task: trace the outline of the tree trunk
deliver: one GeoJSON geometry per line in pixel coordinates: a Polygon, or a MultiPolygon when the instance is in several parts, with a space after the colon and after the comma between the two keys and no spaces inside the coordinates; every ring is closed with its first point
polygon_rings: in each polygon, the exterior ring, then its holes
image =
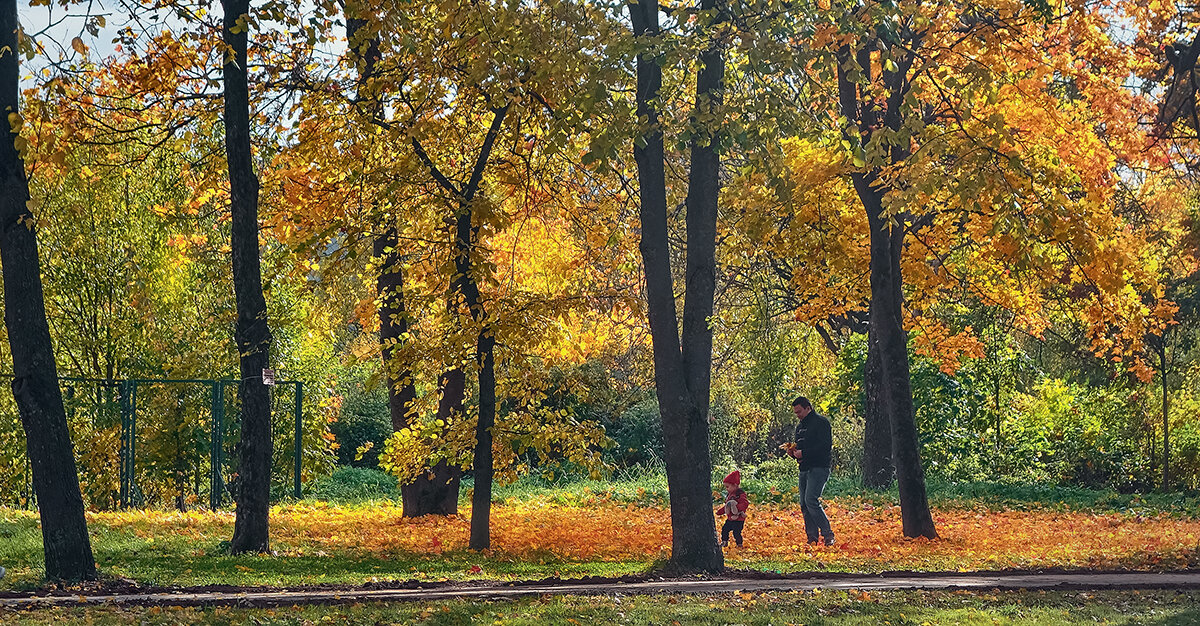
{"type": "Polygon", "coordinates": [[[88,534],[70,434],[57,374],[55,358],[45,310],[36,237],[36,222],[28,206],[29,190],[23,161],[13,142],[18,136],[9,121],[19,113],[18,9],[15,0],[4,0],[0,14],[0,47],[8,48],[0,55],[0,105],[7,113],[0,122],[5,140],[0,141],[0,175],[4,180],[0,192],[0,263],[3,273],[4,315],[13,361],[13,376],[11,387],[26,436],[26,450],[32,470],[42,529],[46,578],[62,580],[95,580],[96,570],[88,534]]]}
{"type": "MultiPolygon", "coordinates": [[[[395,432],[407,427],[416,397],[416,390],[411,371],[397,363],[394,354],[397,343],[407,340],[408,324],[403,288],[403,270],[398,249],[398,238],[394,228],[388,228],[375,238],[373,251],[380,268],[376,285],[379,298],[380,342],[388,394],[390,418],[395,432]]],[[[425,515],[457,515],[461,470],[443,461],[401,487],[403,514],[407,517],[419,517],[425,515]]],[[[460,369],[443,376],[441,401],[437,418],[447,421],[454,410],[461,414],[465,391],[465,377],[460,369]],[[449,377],[454,379],[455,384],[445,384],[449,377]]]]}
{"type": "MultiPolygon", "coordinates": [[[[881,184],[878,167],[853,173],[850,178],[867,215],[870,232],[870,270],[871,298],[869,310],[869,333],[878,345],[881,405],[892,433],[892,459],[896,474],[905,536],[935,538],[937,534],[929,509],[915,423],[906,333],[903,326],[903,287],[901,265],[906,217],[902,215],[885,215],[883,201],[888,189],[881,184]]],[[[905,78],[915,59],[915,52],[904,55],[893,69],[882,68],[878,79],[886,89],[886,100],[881,103],[864,85],[874,84],[871,51],[874,47],[874,40],[866,40],[855,50],[846,44],[837,53],[839,108],[851,125],[842,130],[854,146],[864,145],[881,126],[897,132],[904,123],[900,109],[911,84],[905,78]],[[856,64],[862,77],[852,79],[850,70],[856,64]]],[[[909,156],[908,146],[896,145],[889,149],[888,162],[901,163],[909,156]]],[[[916,50],[921,45],[919,37],[912,42],[911,50],[916,50]]]]}
{"type": "Polygon", "coordinates": [[[901,258],[904,234],[903,225],[888,225],[888,219],[883,213],[883,195],[876,186],[874,176],[854,174],[855,188],[866,209],[870,230],[870,280],[871,284],[870,331],[877,339],[885,410],[889,416],[904,536],[936,538],[937,534],[929,509],[916,429],[907,346],[907,334],[903,328],[901,258]]]}
{"type": "Polygon", "coordinates": [[[416,398],[416,388],[410,370],[394,359],[397,345],[407,340],[408,324],[403,288],[403,270],[398,249],[397,233],[394,227],[389,227],[375,237],[373,248],[374,256],[379,268],[376,281],[380,329],[379,333],[384,373],[387,384],[390,417],[394,432],[408,426],[409,413],[416,398]]]}
{"type": "Polygon", "coordinates": [[[892,435],[889,415],[883,408],[886,385],[882,378],[883,373],[880,362],[879,343],[873,332],[868,330],[868,348],[864,371],[864,446],[862,463],[863,481],[864,486],[873,489],[887,489],[892,483],[894,472],[892,461],[892,435]]]}
{"type": "MultiPolygon", "coordinates": [[[[404,277],[397,233],[394,226],[387,226],[374,240],[373,251],[380,268],[376,283],[379,300],[380,338],[383,365],[388,389],[389,413],[394,432],[407,427],[417,391],[410,369],[397,366],[393,355],[398,342],[403,341],[408,328],[404,291],[404,277]]],[[[441,462],[407,484],[401,486],[403,514],[408,517],[457,514],[461,470],[445,462],[441,462]]],[[[360,100],[374,96],[367,87],[367,81],[373,77],[381,54],[379,36],[364,40],[358,33],[368,25],[365,7],[349,3],[346,7],[346,26],[349,54],[354,55],[359,74],[357,96],[360,100]]],[[[438,419],[448,420],[451,410],[461,411],[465,390],[461,370],[455,370],[458,375],[456,385],[445,385],[449,372],[442,379],[442,401],[439,406],[438,419]]],[[[377,100],[371,103],[372,114],[378,116],[381,108],[377,100]]]]}
{"type": "MultiPolygon", "coordinates": [[[[637,56],[637,113],[647,124],[644,134],[633,146],[639,181],[641,233],[640,247],[646,275],[646,294],[654,357],[656,388],[665,439],[668,443],[665,452],[673,535],[670,568],[685,572],[718,572],[724,569],[723,555],[717,543],[712,505],[708,410],[712,339],[710,325],[715,285],[715,237],[719,159],[715,145],[697,140],[692,145],[692,171],[689,179],[688,212],[687,292],[684,308],[683,341],[681,345],[677,321],[669,254],[663,137],[656,108],[662,77],[657,53],[646,51],[637,56]]],[[[720,50],[712,47],[701,54],[696,98],[698,111],[720,106],[723,72],[720,50]]],[[[634,34],[641,39],[660,35],[657,2],[629,4],[634,34]]],[[[705,0],[702,7],[712,9],[713,1],[705,0]]]]}
{"type": "MultiPolygon", "coordinates": [[[[473,466],[472,512],[470,526],[469,549],[482,550],[490,548],[490,509],[494,471],[492,429],[494,425],[496,404],[495,395],[494,352],[495,343],[476,282],[471,272],[470,252],[474,244],[473,240],[472,213],[469,202],[464,202],[457,219],[456,254],[455,258],[457,290],[462,295],[474,321],[480,325],[476,345],[476,356],[478,369],[479,403],[473,466]]],[[[498,130],[498,124],[493,124],[493,130],[498,130]]],[[[488,140],[495,138],[492,132],[488,140]]]]}
{"type": "Polygon", "coordinates": [[[480,331],[477,342],[477,356],[479,371],[479,416],[477,425],[473,467],[474,485],[472,496],[472,513],[470,527],[469,549],[478,550],[490,548],[490,509],[493,487],[494,469],[492,429],[494,425],[496,408],[494,354],[495,341],[489,326],[485,324],[480,331]]]}
{"type": "Polygon", "coordinates": [[[239,350],[241,382],[238,387],[241,402],[242,426],[238,454],[236,517],[231,549],[234,554],[269,551],[269,497],[272,448],[270,390],[263,382],[262,372],[267,366],[271,341],[261,277],[257,211],[259,184],[252,162],[247,64],[249,0],[223,0],[223,40],[229,49],[223,69],[225,142],[230,188],[232,271],[237,312],[236,341],[239,350]]]}
{"type": "Polygon", "coordinates": [[[1170,432],[1169,409],[1168,365],[1166,353],[1167,330],[1164,330],[1159,345],[1160,369],[1160,380],[1162,388],[1162,421],[1164,434],[1163,447],[1162,490],[1165,492],[1170,490],[1170,432]]]}
{"type": "MultiPolygon", "coordinates": [[[[471,252],[474,248],[478,228],[474,226],[472,204],[481,185],[490,156],[511,104],[505,104],[494,109],[491,124],[477,155],[467,184],[461,190],[441,172],[415,136],[411,140],[416,156],[424,163],[439,186],[457,201],[453,247],[455,273],[450,282],[451,303],[455,294],[461,297],[478,329],[476,341],[476,361],[478,370],[479,408],[473,469],[474,487],[472,501],[471,529],[468,548],[481,551],[490,547],[490,511],[494,466],[492,447],[496,405],[494,359],[495,340],[472,268],[471,252]]],[[[461,370],[453,370],[447,373],[462,377],[461,370]]]]}

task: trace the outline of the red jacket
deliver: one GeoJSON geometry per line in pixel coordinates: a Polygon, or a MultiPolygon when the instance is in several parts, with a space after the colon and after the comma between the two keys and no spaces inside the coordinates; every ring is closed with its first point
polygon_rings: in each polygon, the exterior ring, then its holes
{"type": "Polygon", "coordinates": [[[749,506],[748,498],[746,492],[740,488],[738,488],[727,494],[726,503],[735,502],[736,506],[737,514],[729,514],[728,508],[724,508],[729,520],[733,521],[746,520],[746,512],[749,506]]]}

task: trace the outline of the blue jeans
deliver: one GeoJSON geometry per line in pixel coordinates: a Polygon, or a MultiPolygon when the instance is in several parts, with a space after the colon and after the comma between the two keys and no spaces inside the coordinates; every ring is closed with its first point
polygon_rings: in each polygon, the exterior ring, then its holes
{"type": "Polygon", "coordinates": [[[834,538],[828,518],[823,509],[820,499],[830,475],[830,468],[818,468],[800,471],[798,484],[800,504],[804,519],[806,536],[809,542],[816,542],[821,535],[828,541],[834,538]]]}

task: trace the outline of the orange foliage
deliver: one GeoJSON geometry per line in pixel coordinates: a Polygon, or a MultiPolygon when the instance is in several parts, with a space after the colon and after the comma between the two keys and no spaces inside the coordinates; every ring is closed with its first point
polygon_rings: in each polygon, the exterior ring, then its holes
{"type": "MultiPolygon", "coordinates": [[[[806,546],[799,505],[752,505],[745,531],[746,547],[727,550],[727,562],[732,567],[879,571],[886,570],[965,570],[1048,567],[1121,567],[1158,569],[1195,565],[1200,541],[1200,520],[1046,511],[935,510],[940,540],[902,538],[898,506],[876,506],[853,499],[835,498],[825,503],[839,540],[834,548],[806,546]]],[[[494,504],[492,514],[493,559],[539,562],[548,559],[570,561],[651,562],[668,555],[672,538],[668,509],[596,501],[583,506],[538,502],[494,504]]],[[[381,558],[403,554],[440,558],[444,553],[465,550],[469,533],[469,512],[457,517],[404,518],[400,507],[383,504],[349,509],[316,502],[274,509],[271,517],[273,544],[283,556],[320,556],[325,553],[381,558]]],[[[146,535],[169,534],[200,539],[229,533],[233,514],[138,512],[89,514],[89,523],[146,535]]]]}

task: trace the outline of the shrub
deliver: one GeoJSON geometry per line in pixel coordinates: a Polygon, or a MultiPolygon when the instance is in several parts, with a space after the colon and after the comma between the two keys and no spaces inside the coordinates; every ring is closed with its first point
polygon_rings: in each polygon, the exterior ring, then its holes
{"type": "Polygon", "coordinates": [[[764,461],[757,466],[753,472],[753,476],[756,480],[777,482],[787,480],[796,480],[798,476],[798,466],[796,461],[789,457],[780,457],[764,461]]]}
{"type": "Polygon", "coordinates": [[[355,467],[378,468],[378,456],[386,439],[393,433],[386,392],[383,388],[369,390],[361,383],[349,383],[342,391],[344,400],[337,420],[329,426],[337,444],[337,463],[355,467]],[[369,443],[372,447],[364,453],[361,459],[355,459],[359,448],[369,443]]]}
{"type": "Polygon", "coordinates": [[[616,443],[609,452],[614,463],[622,467],[652,463],[662,458],[664,451],[663,437],[657,399],[650,398],[631,407],[620,416],[608,434],[616,443]]]}
{"type": "Polygon", "coordinates": [[[385,472],[373,469],[349,467],[340,467],[329,476],[315,481],[308,492],[308,496],[315,499],[337,502],[356,502],[374,500],[399,500],[401,496],[396,478],[385,472]]]}

